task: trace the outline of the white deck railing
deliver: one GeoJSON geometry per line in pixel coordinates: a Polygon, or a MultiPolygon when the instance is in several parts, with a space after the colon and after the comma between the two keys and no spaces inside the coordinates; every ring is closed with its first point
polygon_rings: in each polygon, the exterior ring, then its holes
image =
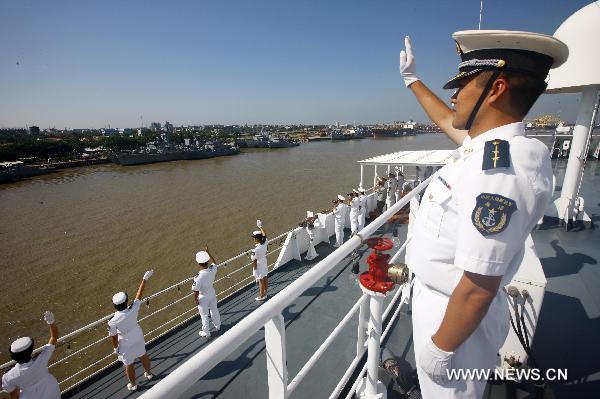
{"type": "MultiPolygon", "coordinates": [[[[169,374],[140,397],[144,399],[155,399],[176,398],[183,394],[197,381],[232,353],[262,327],[264,327],[267,359],[269,398],[285,399],[291,391],[295,389],[311,367],[315,364],[321,354],[330,344],[339,332],[336,327],[318,350],[319,354],[314,354],[288,386],[286,359],[285,326],[282,314],[283,310],[347,256],[362,245],[364,241],[426,187],[431,179],[431,176],[414,189],[336,250],[315,265],[300,277],[274,296],[169,374]]],[[[369,310],[363,305],[367,302],[361,297],[339,324],[347,323],[360,307],[359,326],[364,326],[369,310]]],[[[359,337],[357,345],[357,355],[352,363],[356,367],[364,350],[364,344],[360,341],[366,339],[359,329],[359,337]]],[[[406,248],[406,243],[400,248],[399,252],[406,248]]],[[[386,311],[389,315],[391,305],[386,311]]],[[[401,289],[395,295],[400,296],[401,289]]]]}

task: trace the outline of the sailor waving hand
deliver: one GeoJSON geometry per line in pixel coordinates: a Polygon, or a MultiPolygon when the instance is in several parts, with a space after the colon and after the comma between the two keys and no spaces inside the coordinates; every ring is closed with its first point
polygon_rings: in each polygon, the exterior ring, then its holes
{"type": "Polygon", "coordinates": [[[153,275],[153,269],[145,272],[136,294],[135,298],[132,304],[128,308],[128,295],[124,292],[119,292],[113,296],[112,301],[116,311],[114,315],[108,322],[108,330],[115,353],[125,366],[125,372],[128,379],[127,389],[133,391],[137,390],[134,362],[139,357],[145,370],[144,376],[149,380],[152,379],[150,359],[146,353],[145,344],[143,333],[138,321],[138,315],[142,302],[141,300],[147,280],[153,275]]]}
{"type": "Polygon", "coordinates": [[[555,37],[529,32],[495,31],[458,31],[453,34],[461,61],[458,74],[445,85],[444,89],[456,89],[451,101],[454,107],[450,108],[423,84],[416,75],[415,61],[409,37],[405,39],[406,50],[400,53],[400,71],[405,82],[429,116],[459,146],[451,162],[435,173],[422,199],[415,223],[407,263],[415,275],[413,299],[413,332],[415,356],[423,398],[482,398],[487,380],[449,379],[451,369],[494,369],[499,350],[508,335],[509,313],[506,297],[500,288],[510,282],[522,261],[527,237],[540,218],[551,199],[552,173],[549,154],[545,145],[537,140],[525,137],[522,119],[546,87],[545,80],[549,70],[562,64],[568,56],[568,47],[555,37]]]}
{"type": "Polygon", "coordinates": [[[192,290],[194,293],[194,299],[199,311],[201,317],[202,327],[199,333],[201,337],[210,338],[209,314],[216,331],[219,331],[221,322],[217,304],[217,299],[215,290],[213,286],[217,271],[216,262],[206,246],[204,251],[199,251],[196,255],[196,261],[200,268],[198,274],[194,279],[192,286],[192,290]]]}

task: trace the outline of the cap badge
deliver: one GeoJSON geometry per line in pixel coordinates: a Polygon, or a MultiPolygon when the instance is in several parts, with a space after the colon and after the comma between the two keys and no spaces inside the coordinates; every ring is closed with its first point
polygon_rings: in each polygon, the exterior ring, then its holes
{"type": "Polygon", "coordinates": [[[506,63],[505,60],[499,59],[497,62],[496,66],[499,68],[500,68],[504,67],[506,63]]]}

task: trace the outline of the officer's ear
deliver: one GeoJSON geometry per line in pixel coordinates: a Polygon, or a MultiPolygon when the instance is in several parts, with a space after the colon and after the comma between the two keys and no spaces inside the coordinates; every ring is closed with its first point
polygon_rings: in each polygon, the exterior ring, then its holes
{"type": "Polygon", "coordinates": [[[489,105],[496,105],[502,102],[509,100],[508,90],[509,92],[509,82],[504,76],[500,75],[493,83],[489,92],[488,96],[487,101],[489,105]]]}

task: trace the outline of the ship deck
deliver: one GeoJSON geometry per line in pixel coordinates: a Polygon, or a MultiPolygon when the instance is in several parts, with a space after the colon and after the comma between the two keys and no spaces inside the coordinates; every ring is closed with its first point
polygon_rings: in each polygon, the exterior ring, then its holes
{"type": "MultiPolygon", "coordinates": [[[[599,397],[600,389],[600,266],[600,232],[596,229],[576,228],[569,232],[559,227],[547,226],[533,233],[536,249],[548,281],[546,292],[533,344],[533,351],[540,368],[567,368],[569,380],[550,383],[550,391],[546,397],[571,398],[599,397]]],[[[288,375],[292,378],[362,294],[351,271],[353,261],[348,257],[338,264],[314,286],[307,290],[285,310],[288,375]]],[[[200,320],[195,318],[147,346],[153,364],[154,380],[147,382],[139,380],[138,392],[127,392],[123,368],[114,365],[64,394],[63,398],[136,398],[210,342],[198,336],[200,320]]],[[[260,330],[182,396],[188,398],[268,398],[264,332],[260,330]]],[[[353,319],[293,393],[292,398],[328,398],[356,352],[356,318],[353,319]]],[[[398,316],[383,346],[393,351],[409,375],[414,371],[410,314],[409,309],[398,316]]],[[[249,286],[219,304],[223,324],[221,333],[261,305],[254,300],[256,289],[249,286]]],[[[293,261],[270,275],[269,295],[274,295],[333,250],[326,243],[316,247],[320,257],[310,262],[293,261]]],[[[588,212],[596,224],[600,221],[600,166],[597,161],[588,162],[582,190],[588,212]]],[[[528,394],[514,384],[490,385],[485,397],[502,398],[525,398],[528,394]]],[[[367,247],[361,247],[361,270],[365,270],[367,247]]],[[[561,181],[565,165],[557,164],[557,181],[561,181]]],[[[406,226],[401,226],[400,239],[406,235],[406,226]]],[[[143,374],[138,364],[137,375],[143,374]]]]}

